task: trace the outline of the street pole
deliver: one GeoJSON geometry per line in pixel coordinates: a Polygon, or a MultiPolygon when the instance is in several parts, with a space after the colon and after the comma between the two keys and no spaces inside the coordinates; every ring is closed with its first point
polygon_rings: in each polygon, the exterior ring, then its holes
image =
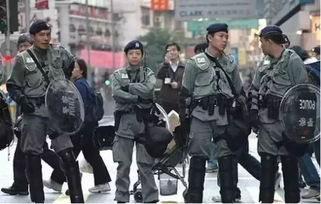
{"type": "Polygon", "coordinates": [[[28,32],[29,25],[30,21],[30,2],[29,0],[25,0],[25,24],[26,32],[28,32]]]}
{"type": "Polygon", "coordinates": [[[89,81],[91,81],[93,85],[94,83],[94,78],[92,74],[93,73],[94,73],[91,67],[91,63],[90,48],[90,41],[89,24],[89,15],[88,8],[89,8],[88,4],[88,0],[86,0],[86,29],[87,33],[86,31],[87,36],[86,37],[87,41],[86,45],[87,53],[87,57],[88,63],[87,61],[88,67],[88,75],[89,81]]]}
{"type": "MultiPolygon", "coordinates": [[[[6,56],[10,56],[11,55],[10,50],[10,14],[9,1],[11,0],[6,0],[7,10],[6,8],[7,20],[7,29],[5,37],[6,45],[6,56]]],[[[6,66],[5,75],[5,82],[7,79],[8,75],[10,72],[10,63],[11,65],[10,61],[6,61],[5,68],[6,66]]]]}
{"type": "Polygon", "coordinates": [[[114,32],[115,30],[114,19],[114,15],[113,0],[110,0],[110,11],[111,15],[110,20],[111,18],[111,32],[112,48],[112,69],[115,69],[115,36],[114,32]]]}

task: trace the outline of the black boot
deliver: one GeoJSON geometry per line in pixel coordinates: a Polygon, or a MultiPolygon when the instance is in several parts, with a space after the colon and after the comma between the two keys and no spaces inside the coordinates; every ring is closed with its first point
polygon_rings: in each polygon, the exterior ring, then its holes
{"type": "Polygon", "coordinates": [[[27,195],[29,194],[28,189],[28,187],[24,187],[24,188],[19,187],[14,184],[11,184],[13,185],[7,188],[1,188],[1,191],[10,195],[27,195]]]}
{"type": "Polygon", "coordinates": [[[197,156],[193,156],[190,161],[189,173],[188,180],[188,190],[183,194],[185,202],[186,203],[202,203],[203,197],[203,189],[205,173],[205,169],[206,158],[204,157],[197,156]]]}
{"type": "Polygon", "coordinates": [[[300,196],[299,181],[298,162],[297,158],[290,156],[282,156],[281,158],[283,175],[284,183],[284,189],[285,193],[284,197],[286,203],[296,203],[300,202],[300,196]]]}
{"type": "Polygon", "coordinates": [[[71,203],[84,203],[84,200],[82,191],[80,175],[78,163],[75,159],[72,149],[67,149],[60,152],[59,151],[59,155],[62,159],[63,163],[63,169],[67,178],[70,197],[71,203]]]}
{"type": "Polygon", "coordinates": [[[269,154],[264,153],[264,154],[259,155],[261,156],[261,176],[260,187],[259,200],[263,203],[273,203],[274,199],[275,187],[275,180],[277,168],[277,157],[269,154]]]}
{"type": "Polygon", "coordinates": [[[235,165],[237,165],[236,161],[234,156],[230,155],[231,156],[227,156],[219,158],[218,159],[219,169],[220,185],[220,189],[221,199],[223,203],[231,203],[235,201],[235,195],[237,187],[236,184],[237,181],[235,177],[235,165]]]}
{"type": "Polygon", "coordinates": [[[39,203],[44,203],[45,198],[44,197],[43,185],[42,174],[42,169],[40,155],[36,155],[28,154],[26,156],[26,173],[29,184],[30,197],[32,202],[39,203]]]}

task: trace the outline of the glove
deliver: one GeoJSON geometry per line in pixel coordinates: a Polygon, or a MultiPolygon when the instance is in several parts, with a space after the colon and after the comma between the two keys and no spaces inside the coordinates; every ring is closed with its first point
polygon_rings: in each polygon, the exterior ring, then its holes
{"type": "Polygon", "coordinates": [[[22,97],[20,102],[22,110],[22,112],[27,113],[33,113],[35,111],[35,107],[34,106],[27,97],[23,96],[25,97],[22,97]]]}
{"type": "Polygon", "coordinates": [[[129,85],[128,85],[121,87],[121,90],[127,92],[129,92],[129,85]]]}
{"type": "Polygon", "coordinates": [[[257,129],[258,127],[259,121],[258,114],[258,110],[254,109],[251,109],[249,113],[250,117],[249,120],[251,127],[253,127],[257,129]]]}
{"type": "Polygon", "coordinates": [[[138,97],[137,101],[140,103],[147,104],[151,103],[154,101],[151,99],[145,99],[139,96],[138,97]]]}
{"type": "Polygon", "coordinates": [[[272,119],[278,119],[279,117],[279,108],[281,100],[281,97],[276,96],[269,94],[265,97],[267,97],[267,103],[268,113],[268,117],[272,119]]]}

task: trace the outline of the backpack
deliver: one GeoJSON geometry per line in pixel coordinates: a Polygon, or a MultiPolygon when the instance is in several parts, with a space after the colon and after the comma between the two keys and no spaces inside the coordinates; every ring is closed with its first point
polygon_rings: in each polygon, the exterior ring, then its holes
{"type": "Polygon", "coordinates": [[[0,93],[0,150],[1,150],[7,147],[12,143],[14,136],[13,132],[12,123],[8,107],[8,104],[7,104],[4,96],[0,93]]]}
{"type": "Polygon", "coordinates": [[[103,98],[100,92],[96,92],[94,89],[90,88],[91,100],[91,104],[92,104],[90,108],[91,109],[91,113],[93,120],[93,121],[97,122],[103,118],[104,114],[103,102],[103,98]]]}

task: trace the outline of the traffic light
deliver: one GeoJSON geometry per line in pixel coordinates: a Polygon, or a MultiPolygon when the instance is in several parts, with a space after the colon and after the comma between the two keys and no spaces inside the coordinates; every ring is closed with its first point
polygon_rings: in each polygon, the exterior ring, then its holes
{"type": "Polygon", "coordinates": [[[10,32],[18,31],[18,25],[19,27],[18,20],[18,0],[10,0],[9,3],[9,7],[7,5],[6,0],[0,0],[0,30],[2,33],[6,33],[8,25],[7,20],[7,9],[9,8],[10,16],[9,15],[10,27],[10,32]]]}

